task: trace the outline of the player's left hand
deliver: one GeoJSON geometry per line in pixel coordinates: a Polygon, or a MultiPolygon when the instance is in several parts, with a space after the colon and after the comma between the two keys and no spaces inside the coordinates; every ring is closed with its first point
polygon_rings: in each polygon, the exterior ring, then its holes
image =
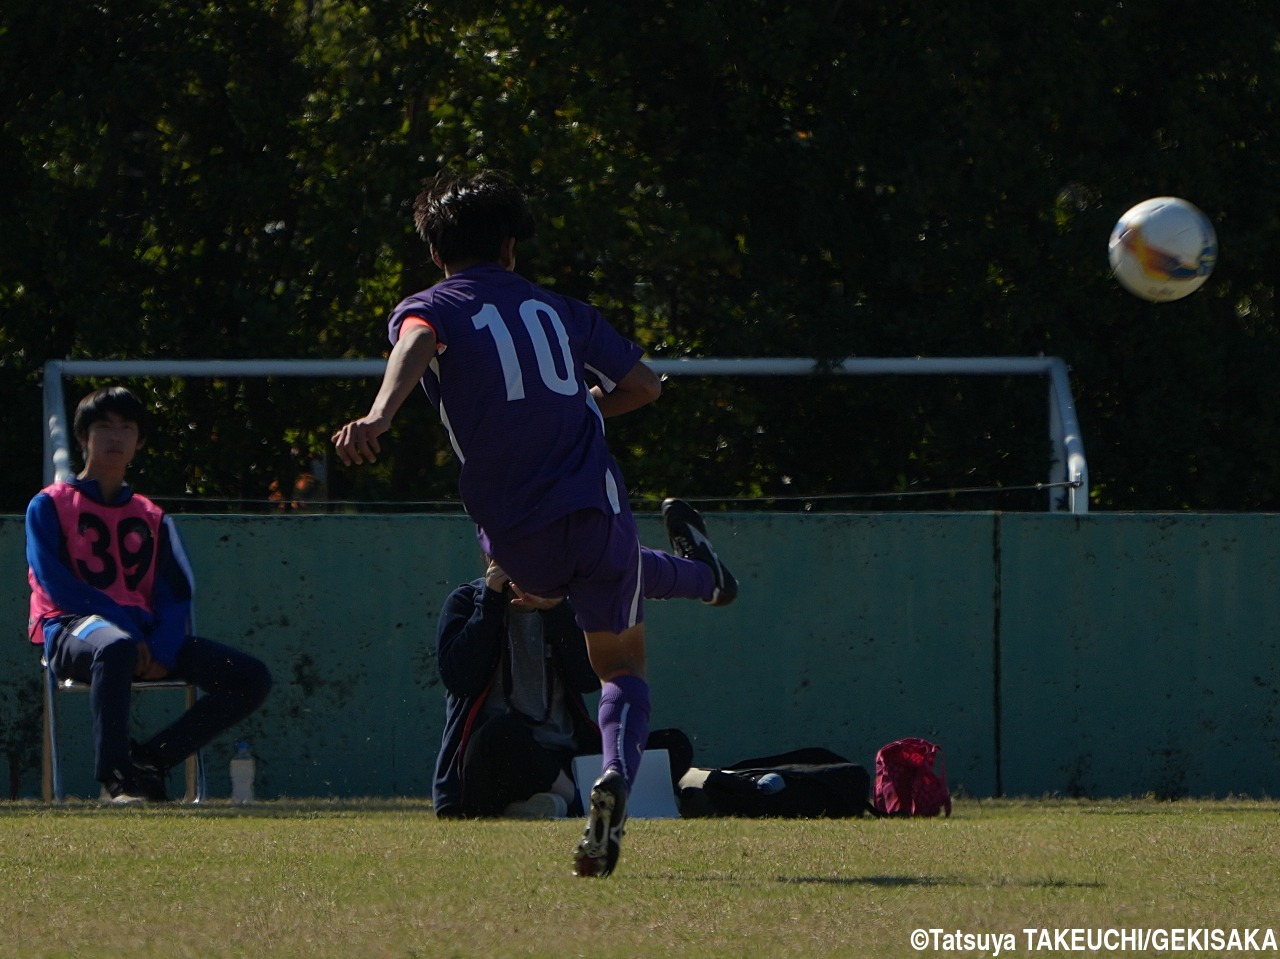
{"type": "Polygon", "coordinates": [[[510,584],[514,597],[511,601],[511,605],[541,610],[545,610],[553,608],[562,602],[563,597],[545,598],[522,590],[512,581],[510,584]]]}

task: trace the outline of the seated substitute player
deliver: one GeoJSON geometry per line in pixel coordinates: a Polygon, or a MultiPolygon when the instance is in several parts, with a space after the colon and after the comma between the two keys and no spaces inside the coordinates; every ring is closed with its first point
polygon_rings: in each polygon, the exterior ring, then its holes
{"type": "MultiPolygon", "coordinates": [[[[518,589],[493,559],[488,558],[485,576],[456,588],[446,600],[437,625],[437,660],[446,692],[445,727],[436,767],[433,800],[437,817],[470,817],[555,818],[582,812],[572,774],[573,757],[601,753],[600,729],[590,717],[583,695],[601,689],[569,601],[532,596],[518,589]]],[[[697,562],[646,549],[643,561],[648,598],[700,598],[697,585],[701,577],[697,562]]],[[[673,786],[692,764],[692,745],[678,729],[651,731],[645,748],[668,750],[673,786]]]]}
{"type": "MultiPolygon", "coordinates": [[[[641,360],[643,349],[619,335],[593,306],[539,287],[515,273],[517,243],[533,236],[534,221],[524,194],[504,177],[487,171],[455,179],[440,177],[415,199],[415,224],[445,279],[397,304],[388,322],[392,348],[381,385],[368,414],[344,425],[332,438],[343,464],[374,462],[393,417],[419,382],[437,410],[460,462],[459,493],[477,526],[480,545],[528,593],[547,598],[570,597],[595,670],[603,685],[597,714],[603,741],[603,773],[592,789],[585,833],[574,853],[574,871],[581,876],[607,876],[617,864],[627,802],[646,740],[650,702],[647,684],[640,545],[623,478],[605,443],[604,419],[638,409],[659,397],[661,381],[641,360]],[[598,385],[587,387],[588,370],[598,385]]],[[[732,600],[738,588],[712,548],[698,514],[683,504],[668,511],[668,522],[681,522],[678,538],[706,568],[705,601],[720,606],[732,600]]]]}
{"type": "Polygon", "coordinates": [[[96,774],[114,805],[166,800],[166,771],[262,705],[272,684],[267,667],[260,660],[223,644],[187,634],[193,592],[190,568],[172,520],[152,502],[131,490],[125,473],[146,439],[147,411],[133,393],[119,386],[96,390],[79,401],[72,427],[84,457],[84,469],[73,479],[52,484],[33,497],[26,512],[26,549],[31,590],[30,640],[42,645],[56,676],[89,684],[96,774]],[[131,745],[128,734],[132,681],[168,678],[192,681],[203,693],[191,709],[142,745],[131,745]]]}

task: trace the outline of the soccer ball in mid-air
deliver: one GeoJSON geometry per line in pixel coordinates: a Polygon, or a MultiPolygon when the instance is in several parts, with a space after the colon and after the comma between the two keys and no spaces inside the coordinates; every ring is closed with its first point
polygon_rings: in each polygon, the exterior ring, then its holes
{"type": "Polygon", "coordinates": [[[1139,203],[1123,214],[1112,231],[1109,243],[1109,259],[1116,278],[1126,290],[1148,301],[1165,302],[1180,299],[1199,289],[1211,274],[1217,259],[1217,239],[1212,223],[1202,211],[1188,201],[1174,197],[1157,197],[1139,203]]]}

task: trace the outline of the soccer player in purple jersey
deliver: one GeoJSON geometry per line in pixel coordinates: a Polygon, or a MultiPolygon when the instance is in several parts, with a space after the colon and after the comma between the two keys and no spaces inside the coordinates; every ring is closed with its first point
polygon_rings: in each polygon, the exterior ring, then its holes
{"type": "MultiPolygon", "coordinates": [[[[577,875],[607,876],[618,860],[629,789],[634,783],[647,734],[650,703],[645,673],[644,594],[644,557],[620,470],[606,447],[603,419],[640,408],[659,397],[661,381],[641,360],[643,349],[618,334],[594,307],[537,286],[515,273],[516,244],[533,236],[534,222],[524,194],[502,175],[484,172],[458,179],[437,178],[415,201],[415,225],[446,278],[399,303],[388,320],[392,353],[369,414],[345,424],[332,438],[343,464],[374,462],[394,415],[419,382],[435,406],[461,465],[459,489],[465,508],[477,524],[480,545],[509,575],[517,596],[571,598],[592,665],[603,683],[598,711],[603,743],[603,772],[592,788],[586,830],[574,854],[577,875]]],[[[662,516],[673,547],[700,579],[696,594],[711,605],[725,605],[735,597],[738,586],[713,550],[698,512],[681,500],[666,500],[662,516]]]]}

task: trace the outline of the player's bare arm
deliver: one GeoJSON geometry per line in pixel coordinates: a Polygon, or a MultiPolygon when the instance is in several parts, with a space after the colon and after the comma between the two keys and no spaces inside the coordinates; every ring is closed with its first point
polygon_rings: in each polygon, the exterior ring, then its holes
{"type": "Polygon", "coordinates": [[[436,335],[429,326],[415,324],[405,329],[391,352],[379,391],[368,414],[343,426],[330,438],[340,459],[346,465],[376,462],[380,447],[378,437],[387,431],[395,414],[423,377],[436,351],[436,335]]]}
{"type": "Polygon", "coordinates": [[[592,392],[602,416],[607,418],[633,411],[655,401],[661,394],[662,388],[661,381],[657,374],[642,361],[638,361],[634,367],[616,385],[613,391],[606,393],[599,387],[593,387],[592,392]]]}

